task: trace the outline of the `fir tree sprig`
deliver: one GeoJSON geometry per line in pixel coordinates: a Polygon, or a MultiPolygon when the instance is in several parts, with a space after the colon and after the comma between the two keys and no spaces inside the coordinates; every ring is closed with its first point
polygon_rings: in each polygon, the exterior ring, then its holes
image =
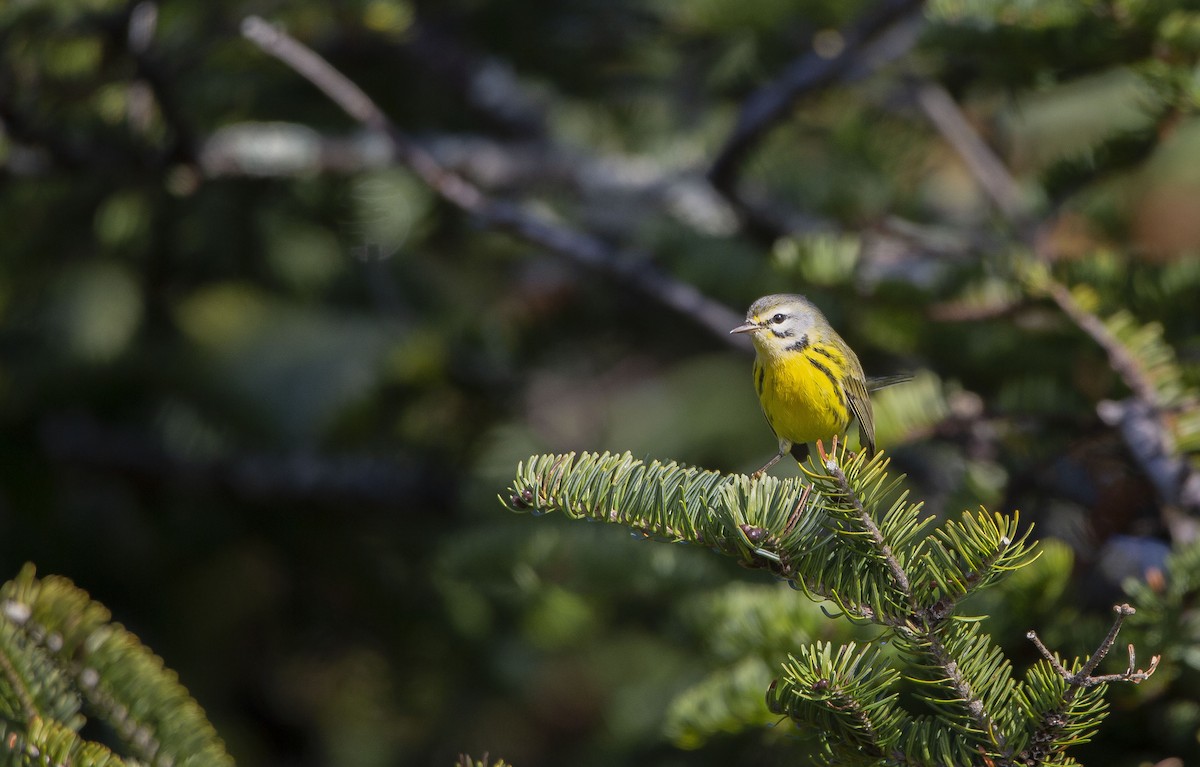
{"type": "Polygon", "coordinates": [[[860,763],[873,763],[893,753],[912,719],[898,705],[895,683],[900,679],[900,672],[882,665],[880,648],[858,647],[852,643],[835,649],[829,642],[819,642],[790,657],[782,668],[782,676],[771,684],[766,695],[769,709],[824,733],[836,733],[838,742],[848,745],[849,749],[837,748],[839,757],[847,751],[858,756],[860,763]]]}
{"type": "MultiPolygon", "coordinates": [[[[883,656],[877,647],[806,645],[790,655],[768,693],[768,709],[817,730],[823,760],[837,764],[988,765],[1068,764],[1065,749],[1090,737],[1104,716],[1103,696],[1097,691],[1110,681],[1140,682],[1155,670],[1130,671],[1120,675],[1092,676],[1095,666],[1113,644],[1120,622],[1082,670],[1068,675],[1060,664],[1040,662],[1021,681],[978,617],[956,614],[961,600],[1035,560],[1037,555],[1017,517],[980,511],[935,524],[887,472],[887,456],[855,454],[836,444],[804,465],[802,479],[751,478],[608,454],[538,455],[521,464],[506,502],[512,509],[622,524],[651,539],[702,544],[753,567],[766,568],[811,596],[832,601],[850,620],[878,625],[896,653],[883,656]],[[929,713],[917,715],[903,707],[898,685],[902,678],[916,685],[916,697],[929,713]]],[[[707,721],[726,722],[719,710],[734,710],[734,703],[714,701],[707,721]]],[[[726,683],[706,688],[727,696],[734,688],[726,683]]],[[[704,702],[692,699],[692,709],[703,710],[704,702]]]]}
{"type": "Polygon", "coordinates": [[[33,566],[27,565],[16,578],[0,587],[0,748],[21,764],[90,766],[122,764],[122,758],[105,746],[80,736],[85,714],[107,725],[128,752],[130,761],[154,765],[231,767],[233,762],[199,705],[192,699],[173,673],[131,633],[112,621],[109,611],[63,577],[36,578],[33,566]]]}
{"type": "Polygon", "coordinates": [[[813,504],[812,488],[797,479],[781,480],[766,476],[754,482],[747,476],[732,476],[656,461],[647,463],[626,454],[572,454],[535,456],[518,466],[518,476],[505,501],[512,510],[545,513],[557,511],[575,519],[587,519],[622,524],[647,537],[670,542],[701,544],[738,559],[747,566],[765,568],[785,576],[791,571],[789,554],[811,545],[822,517],[807,512],[813,504]]]}

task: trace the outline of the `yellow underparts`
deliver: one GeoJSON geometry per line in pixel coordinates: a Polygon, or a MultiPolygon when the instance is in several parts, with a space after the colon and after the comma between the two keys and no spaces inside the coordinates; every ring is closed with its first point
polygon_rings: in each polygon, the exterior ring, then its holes
{"type": "Polygon", "coordinates": [[[843,433],[849,425],[851,414],[840,382],[845,374],[844,357],[829,347],[816,343],[800,351],[780,350],[772,354],[759,349],[756,357],[753,374],[761,405],[769,425],[780,440],[796,444],[823,440],[827,442],[834,436],[843,433]]]}

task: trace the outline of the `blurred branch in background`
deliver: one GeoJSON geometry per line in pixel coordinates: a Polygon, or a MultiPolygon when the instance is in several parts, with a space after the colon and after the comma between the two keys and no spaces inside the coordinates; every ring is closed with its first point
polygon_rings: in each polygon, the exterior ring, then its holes
{"type": "MultiPolygon", "coordinates": [[[[705,237],[731,235],[738,227],[734,212],[699,173],[672,172],[647,159],[614,155],[594,155],[541,141],[505,142],[481,135],[430,135],[423,138],[423,146],[443,168],[493,192],[519,192],[533,187],[576,191],[583,199],[582,218],[603,218],[615,235],[629,239],[643,219],[626,220],[602,213],[615,197],[625,209],[643,210],[648,216],[663,212],[705,237]]],[[[199,170],[208,178],[227,176],[291,177],[317,173],[349,174],[390,167],[393,155],[387,138],[368,132],[346,137],[326,136],[297,123],[271,123],[244,123],[222,127],[207,138],[200,154],[199,170]]]]}
{"type": "Polygon", "coordinates": [[[243,21],[242,33],[267,53],[274,56],[311,82],[352,117],[376,134],[386,138],[396,159],[418,175],[443,199],[475,217],[488,227],[507,232],[528,243],[539,246],[599,272],[613,276],[653,299],[692,319],[725,343],[735,346],[742,345],[729,336],[728,330],[740,321],[740,316],[723,305],[705,296],[694,287],[652,266],[648,256],[611,247],[594,236],[558,224],[514,204],[493,200],[464,178],[446,169],[433,156],[402,133],[361,89],[313,51],[260,18],[252,16],[243,21]]]}
{"type": "Polygon", "coordinates": [[[162,150],[162,164],[181,163],[194,164],[198,149],[194,132],[179,101],[179,89],[165,59],[156,53],[153,43],[158,31],[159,3],[143,0],[130,7],[125,39],[128,51],[135,64],[136,83],[129,108],[130,124],[144,131],[150,126],[155,104],[169,130],[168,142],[162,150]]]}
{"type": "Polygon", "coordinates": [[[126,428],[107,426],[86,414],[62,414],[47,417],[38,430],[46,454],[57,462],[128,477],[139,481],[216,489],[243,501],[302,502],[361,508],[367,506],[388,509],[450,505],[452,486],[448,476],[421,461],[402,462],[349,454],[323,455],[306,452],[278,455],[244,453],[205,460],[177,456],[155,437],[126,428]]]}
{"type": "Polygon", "coordinates": [[[908,52],[917,42],[922,21],[923,0],[884,0],[868,9],[860,19],[844,30],[823,32],[817,45],[790,64],[774,79],[756,89],[743,103],[735,127],[712,162],[708,174],[710,181],[741,213],[751,234],[768,243],[797,230],[789,216],[752,200],[749,194],[738,189],[741,167],[749,154],[770,129],[788,117],[799,99],[847,80],[862,76],[908,52]]]}

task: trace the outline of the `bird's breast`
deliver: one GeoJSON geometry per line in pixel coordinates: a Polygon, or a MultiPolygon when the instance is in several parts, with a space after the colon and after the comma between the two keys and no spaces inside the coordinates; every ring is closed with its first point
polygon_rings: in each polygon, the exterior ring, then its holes
{"type": "Polygon", "coordinates": [[[819,352],[820,345],[803,350],[777,355],[758,355],[754,370],[755,384],[765,416],[776,435],[796,443],[808,443],[819,439],[826,440],[844,431],[849,423],[850,415],[841,381],[845,371],[836,358],[819,352]]]}

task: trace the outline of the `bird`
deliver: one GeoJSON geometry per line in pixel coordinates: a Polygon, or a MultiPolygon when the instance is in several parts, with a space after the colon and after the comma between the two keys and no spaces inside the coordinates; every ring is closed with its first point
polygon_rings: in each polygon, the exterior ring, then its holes
{"type": "MultiPolygon", "coordinates": [[[[778,442],[778,453],[752,476],[761,476],[789,452],[799,462],[803,462],[809,454],[809,443],[831,439],[845,432],[853,419],[858,422],[860,443],[869,457],[875,452],[875,426],[868,383],[857,355],[832,327],[822,312],[802,294],[772,294],[758,299],[749,307],[745,323],[732,329],[731,334],[749,334],[756,352],[753,379],[763,413],[778,442]]],[[[897,376],[870,384],[871,389],[907,380],[907,376],[897,376]]]]}

